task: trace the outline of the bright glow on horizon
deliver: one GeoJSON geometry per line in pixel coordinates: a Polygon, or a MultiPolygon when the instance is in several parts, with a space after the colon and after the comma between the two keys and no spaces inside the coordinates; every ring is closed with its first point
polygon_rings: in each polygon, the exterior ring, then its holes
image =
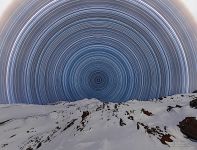
{"type": "Polygon", "coordinates": [[[3,14],[9,5],[10,5],[13,0],[0,0],[0,18],[1,18],[3,14]]]}
{"type": "Polygon", "coordinates": [[[186,4],[185,5],[191,13],[197,22],[197,7],[196,9],[197,4],[197,0],[180,0],[184,3],[182,4],[186,4]]]}
{"type": "MultiPolygon", "coordinates": [[[[183,2],[183,3],[188,9],[192,14],[193,16],[196,20],[197,22],[197,7],[196,9],[197,4],[197,0],[179,0],[183,2]]],[[[15,0],[0,0],[0,19],[7,8],[11,3],[12,2],[15,0]]]]}

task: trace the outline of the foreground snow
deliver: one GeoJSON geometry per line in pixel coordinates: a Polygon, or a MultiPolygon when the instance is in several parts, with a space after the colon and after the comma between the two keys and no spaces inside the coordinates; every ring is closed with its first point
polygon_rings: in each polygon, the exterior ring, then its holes
{"type": "Polygon", "coordinates": [[[147,149],[154,150],[186,150],[197,150],[197,142],[190,140],[183,135],[177,125],[186,117],[197,117],[197,109],[190,108],[189,102],[195,98],[197,94],[189,94],[185,95],[178,95],[167,97],[162,100],[146,101],[129,101],[125,103],[118,104],[112,103],[103,103],[95,99],[78,101],[70,103],[66,102],[62,102],[57,104],[41,106],[39,105],[0,105],[0,150],[33,150],[37,149],[42,150],[122,150],[143,150],[147,149]],[[169,109],[168,105],[176,108],[169,109]]]}

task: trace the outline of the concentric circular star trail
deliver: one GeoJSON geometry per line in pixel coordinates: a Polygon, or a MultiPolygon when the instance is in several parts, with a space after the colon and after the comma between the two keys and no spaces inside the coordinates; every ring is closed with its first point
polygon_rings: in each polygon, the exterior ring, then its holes
{"type": "Polygon", "coordinates": [[[197,82],[196,78],[197,72],[197,47],[196,28],[190,17],[184,8],[177,1],[167,0],[120,0],[29,0],[22,1],[4,23],[1,30],[0,37],[0,103],[29,103],[44,104],[64,100],[72,101],[87,98],[96,98],[102,100],[116,102],[125,101],[133,98],[138,99],[146,100],[174,94],[190,92],[197,88],[197,82]]]}

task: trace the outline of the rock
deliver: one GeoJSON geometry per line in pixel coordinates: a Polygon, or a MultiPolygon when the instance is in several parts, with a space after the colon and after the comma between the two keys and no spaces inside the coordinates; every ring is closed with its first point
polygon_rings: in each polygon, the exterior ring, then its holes
{"type": "Polygon", "coordinates": [[[7,142],[6,144],[3,144],[2,147],[3,148],[7,146],[8,146],[7,142]]]}
{"type": "Polygon", "coordinates": [[[96,108],[96,111],[98,111],[102,110],[102,106],[100,106],[96,108]]]}
{"type": "Polygon", "coordinates": [[[82,121],[83,120],[90,114],[89,111],[84,111],[81,117],[82,117],[82,121]]]}
{"type": "Polygon", "coordinates": [[[121,118],[120,119],[120,123],[119,121],[120,126],[125,126],[126,124],[126,122],[125,124],[121,118]]]}
{"type": "Polygon", "coordinates": [[[195,100],[190,101],[190,107],[197,109],[197,99],[193,99],[195,100]]]}
{"type": "Polygon", "coordinates": [[[197,93],[197,90],[196,90],[191,93],[197,93]]]}
{"type": "Polygon", "coordinates": [[[170,106],[168,106],[167,110],[168,112],[172,110],[174,107],[170,106]]]}
{"type": "Polygon", "coordinates": [[[177,108],[182,108],[182,106],[178,105],[174,106],[177,108]]]}
{"type": "Polygon", "coordinates": [[[139,122],[137,122],[137,130],[139,130],[140,129],[139,122]]]}
{"type": "Polygon", "coordinates": [[[134,117],[133,116],[129,116],[128,119],[133,120],[134,120],[134,117]]]}
{"type": "Polygon", "coordinates": [[[166,134],[162,136],[160,140],[162,144],[169,145],[165,142],[173,142],[172,138],[171,140],[171,135],[170,134],[166,134]]]}
{"type": "Polygon", "coordinates": [[[137,127],[138,131],[140,128],[140,124],[143,128],[144,127],[146,133],[150,134],[151,135],[155,136],[160,140],[162,144],[168,145],[167,142],[172,142],[174,141],[170,138],[174,136],[171,135],[167,133],[165,134],[164,135],[164,131],[161,130],[159,126],[153,127],[149,127],[149,126],[139,122],[137,122],[137,127]]]}
{"type": "Polygon", "coordinates": [[[142,108],[141,113],[142,111],[145,115],[149,116],[153,116],[154,115],[150,112],[142,108]]]}
{"type": "Polygon", "coordinates": [[[168,112],[172,110],[174,108],[182,108],[182,106],[178,105],[174,106],[176,107],[170,106],[168,106],[167,110],[168,112]]]}
{"type": "Polygon", "coordinates": [[[118,105],[116,103],[114,106],[114,109],[118,109],[118,105]]]}
{"type": "Polygon", "coordinates": [[[39,148],[43,145],[42,144],[40,141],[36,148],[38,149],[39,148]]]}
{"type": "Polygon", "coordinates": [[[127,111],[126,110],[125,115],[129,115],[129,112],[127,111]]]}
{"type": "Polygon", "coordinates": [[[57,125],[56,129],[59,130],[62,128],[58,126],[57,125]]]}
{"type": "Polygon", "coordinates": [[[77,119],[75,119],[71,120],[70,122],[68,122],[66,126],[63,130],[64,131],[71,127],[73,124],[74,126],[74,124],[77,119]]]}
{"type": "Polygon", "coordinates": [[[197,121],[195,117],[186,117],[183,121],[179,122],[179,125],[178,125],[182,133],[184,134],[189,138],[195,140],[197,140],[197,121]]]}
{"type": "Polygon", "coordinates": [[[165,133],[167,130],[167,126],[164,126],[165,133]]]}
{"type": "Polygon", "coordinates": [[[11,136],[9,137],[12,138],[16,136],[16,134],[15,134],[11,136]]]}
{"type": "Polygon", "coordinates": [[[0,126],[4,125],[10,121],[12,120],[10,119],[2,122],[0,122],[0,126]]]}

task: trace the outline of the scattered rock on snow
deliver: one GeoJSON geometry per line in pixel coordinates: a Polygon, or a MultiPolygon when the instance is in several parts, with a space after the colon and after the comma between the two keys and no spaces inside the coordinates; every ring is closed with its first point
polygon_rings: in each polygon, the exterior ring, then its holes
{"type": "Polygon", "coordinates": [[[143,124],[145,123],[137,122],[137,128],[139,131],[140,125],[145,129],[145,132],[151,135],[155,136],[160,140],[162,144],[168,145],[167,142],[173,142],[172,138],[171,140],[172,135],[168,134],[166,131],[165,129],[165,131],[161,130],[159,126],[153,127],[148,127],[150,126],[143,124]]]}
{"type": "Polygon", "coordinates": [[[74,126],[74,124],[77,119],[74,119],[69,122],[68,123],[64,129],[62,130],[64,131],[71,127],[73,124],[74,126]]]}
{"type": "MultiPolygon", "coordinates": [[[[144,105],[143,102],[134,101],[130,101],[125,103],[105,103],[97,101],[93,101],[82,103],[80,100],[79,104],[75,102],[63,105],[65,106],[58,105],[57,109],[55,108],[40,112],[33,112],[33,115],[29,115],[28,119],[25,120],[24,129],[17,128],[18,124],[15,125],[15,120],[21,120],[22,117],[22,124],[24,120],[23,115],[18,117],[5,117],[1,118],[0,123],[0,129],[11,126],[11,130],[7,131],[7,139],[4,141],[0,141],[0,149],[5,150],[9,150],[10,147],[14,147],[11,141],[16,141],[20,136],[18,134],[18,130],[24,132],[24,136],[23,143],[18,143],[20,150],[34,150],[42,148],[49,144],[49,148],[51,144],[56,142],[56,137],[60,135],[62,136],[69,137],[85,136],[89,134],[97,134],[97,132],[100,132],[100,128],[105,127],[106,132],[109,127],[111,131],[115,131],[123,133],[127,133],[127,128],[129,133],[132,128],[131,133],[126,134],[125,137],[132,136],[129,140],[135,137],[135,133],[139,132],[140,138],[141,141],[141,134],[147,138],[153,139],[154,144],[159,144],[159,146],[167,147],[168,146],[175,145],[179,142],[186,141],[190,144],[190,142],[195,142],[195,140],[191,140],[191,141],[187,138],[183,139],[180,135],[180,131],[171,133],[171,129],[177,126],[178,122],[174,125],[174,120],[165,118],[171,118],[171,114],[166,111],[167,107],[169,112],[174,109],[179,112],[173,114],[182,116],[188,113],[192,116],[196,116],[196,109],[192,109],[188,107],[191,100],[197,99],[197,95],[193,94],[180,99],[181,95],[164,98],[163,96],[163,101],[151,101],[144,105]],[[47,125],[45,130],[39,130],[44,128],[40,124],[40,119],[48,119],[48,116],[51,117],[51,112],[57,112],[60,116],[58,120],[50,119],[45,121],[50,121],[47,125]],[[38,119],[38,125],[36,124],[34,129],[32,125],[31,118],[38,119]],[[168,142],[174,142],[173,144],[169,144],[168,142]],[[162,114],[162,117],[160,118],[159,114],[162,114]],[[155,117],[146,117],[153,115],[155,117]],[[160,121],[164,121],[161,125],[160,121]],[[137,129],[136,128],[136,122],[137,124],[137,129]],[[13,130],[13,132],[9,132],[13,130]]],[[[44,108],[49,108],[52,106],[44,106],[44,108]]],[[[34,109],[34,105],[30,107],[34,109]]]]}

